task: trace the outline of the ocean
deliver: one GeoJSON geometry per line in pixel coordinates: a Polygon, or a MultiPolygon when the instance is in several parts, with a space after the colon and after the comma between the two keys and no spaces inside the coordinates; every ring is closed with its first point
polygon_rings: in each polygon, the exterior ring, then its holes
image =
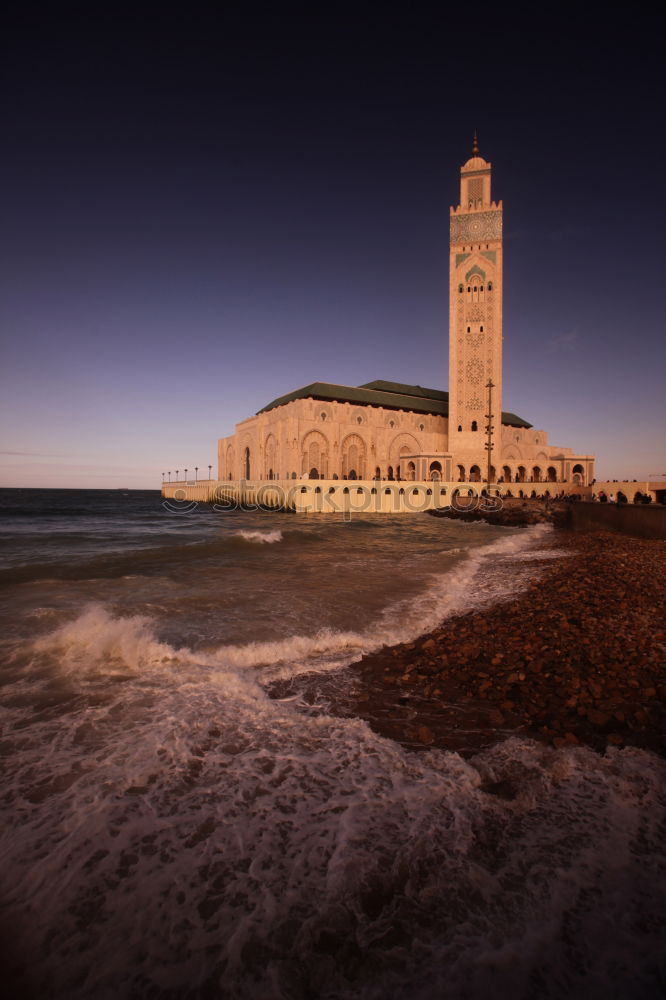
{"type": "Polygon", "coordinates": [[[183,514],[165,510],[158,491],[1,490],[0,494],[1,736],[0,920],[3,977],[29,996],[86,1000],[210,998],[403,1000],[511,998],[646,998],[664,994],[666,761],[636,749],[551,748],[506,733],[497,744],[465,756],[440,750],[414,751],[377,735],[359,718],[337,715],[331,692],[349,684],[349,665],[380,645],[414,639],[447,616],[503,600],[539,577],[538,554],[551,529],[465,524],[421,515],[315,516],[261,512],[217,512],[203,505],[183,514]],[[487,789],[508,781],[515,793],[505,799],[487,789]],[[327,680],[313,699],[312,674],[327,680]]]}

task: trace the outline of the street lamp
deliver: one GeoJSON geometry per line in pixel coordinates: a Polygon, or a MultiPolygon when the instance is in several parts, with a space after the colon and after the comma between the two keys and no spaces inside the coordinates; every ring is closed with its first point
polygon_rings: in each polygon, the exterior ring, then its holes
{"type": "Polygon", "coordinates": [[[186,467],[184,471],[185,481],[187,480],[187,473],[188,471],[186,467]]]}
{"type": "Polygon", "coordinates": [[[176,481],[178,481],[179,471],[181,470],[176,470],[176,481]]]}
{"type": "Polygon", "coordinates": [[[198,467],[195,467],[195,482],[197,481],[198,471],[198,467]]]}
{"type": "Polygon", "coordinates": [[[209,480],[211,479],[211,475],[212,465],[210,464],[208,465],[209,473],[209,480]]]}
{"type": "Polygon", "coordinates": [[[168,476],[168,481],[171,482],[171,472],[169,469],[168,476]]]}

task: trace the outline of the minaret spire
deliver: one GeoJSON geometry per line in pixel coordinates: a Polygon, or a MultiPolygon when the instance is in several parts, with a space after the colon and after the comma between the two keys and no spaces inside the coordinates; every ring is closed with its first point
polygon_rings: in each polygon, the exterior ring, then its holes
{"type": "Polygon", "coordinates": [[[476,157],[480,156],[480,153],[478,144],[477,133],[475,129],[472,148],[472,157],[476,157]]]}

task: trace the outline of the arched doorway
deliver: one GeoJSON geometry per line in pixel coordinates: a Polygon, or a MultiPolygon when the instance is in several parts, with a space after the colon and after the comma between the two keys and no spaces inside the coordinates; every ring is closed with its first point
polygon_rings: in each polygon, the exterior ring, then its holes
{"type": "Polygon", "coordinates": [[[547,469],[547,482],[557,482],[557,476],[556,469],[552,466],[547,469]]]}
{"type": "Polygon", "coordinates": [[[582,465],[578,464],[573,467],[572,473],[572,477],[574,484],[579,485],[584,485],[584,470],[582,465]]]}
{"type": "Polygon", "coordinates": [[[481,481],[481,474],[480,469],[478,465],[473,465],[470,469],[470,478],[469,476],[471,482],[477,482],[481,481]]]}
{"type": "Polygon", "coordinates": [[[301,444],[301,475],[309,471],[310,478],[325,478],[328,470],[328,460],[329,448],[327,438],[319,431],[310,431],[304,437],[301,444]],[[314,469],[316,476],[311,474],[314,469]]]}
{"type": "Polygon", "coordinates": [[[430,477],[431,481],[440,481],[442,477],[442,467],[440,461],[434,461],[430,464],[429,469],[430,477]]]}
{"type": "Polygon", "coordinates": [[[509,466],[505,465],[502,470],[503,481],[507,483],[511,482],[512,480],[511,470],[509,466]]]}
{"type": "Polygon", "coordinates": [[[519,466],[516,475],[516,482],[524,483],[526,479],[526,470],[524,466],[519,466]]]}
{"type": "Polygon", "coordinates": [[[394,473],[393,466],[389,465],[387,471],[387,477],[389,481],[394,481],[394,473]]]}
{"type": "Polygon", "coordinates": [[[416,467],[414,462],[410,461],[407,466],[407,474],[406,478],[409,480],[416,480],[416,467]]]}
{"type": "Polygon", "coordinates": [[[360,479],[364,478],[366,463],[366,446],[364,441],[358,434],[352,434],[347,436],[342,443],[340,448],[342,471],[343,478],[354,479],[360,479]]]}
{"type": "Polygon", "coordinates": [[[534,466],[532,472],[532,481],[537,483],[542,481],[542,469],[538,466],[534,466]]]}

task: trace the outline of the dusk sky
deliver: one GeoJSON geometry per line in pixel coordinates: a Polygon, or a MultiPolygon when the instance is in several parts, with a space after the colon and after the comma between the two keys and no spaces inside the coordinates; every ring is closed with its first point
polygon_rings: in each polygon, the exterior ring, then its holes
{"type": "Polygon", "coordinates": [[[500,5],[441,6],[439,15],[421,5],[309,4],[187,4],[173,10],[155,4],[19,4],[3,16],[0,67],[2,82],[2,254],[0,288],[3,376],[0,486],[159,488],[163,471],[216,469],[216,440],[272,399],[315,380],[356,385],[378,378],[448,389],[448,213],[458,201],[459,175],[476,128],[481,152],[493,165],[493,197],[504,200],[504,407],[550,433],[550,443],[597,455],[597,478],[640,478],[666,472],[665,422],[663,19],[643,8],[581,20],[581,5],[555,5],[548,25],[532,20],[534,8],[500,5]]]}

